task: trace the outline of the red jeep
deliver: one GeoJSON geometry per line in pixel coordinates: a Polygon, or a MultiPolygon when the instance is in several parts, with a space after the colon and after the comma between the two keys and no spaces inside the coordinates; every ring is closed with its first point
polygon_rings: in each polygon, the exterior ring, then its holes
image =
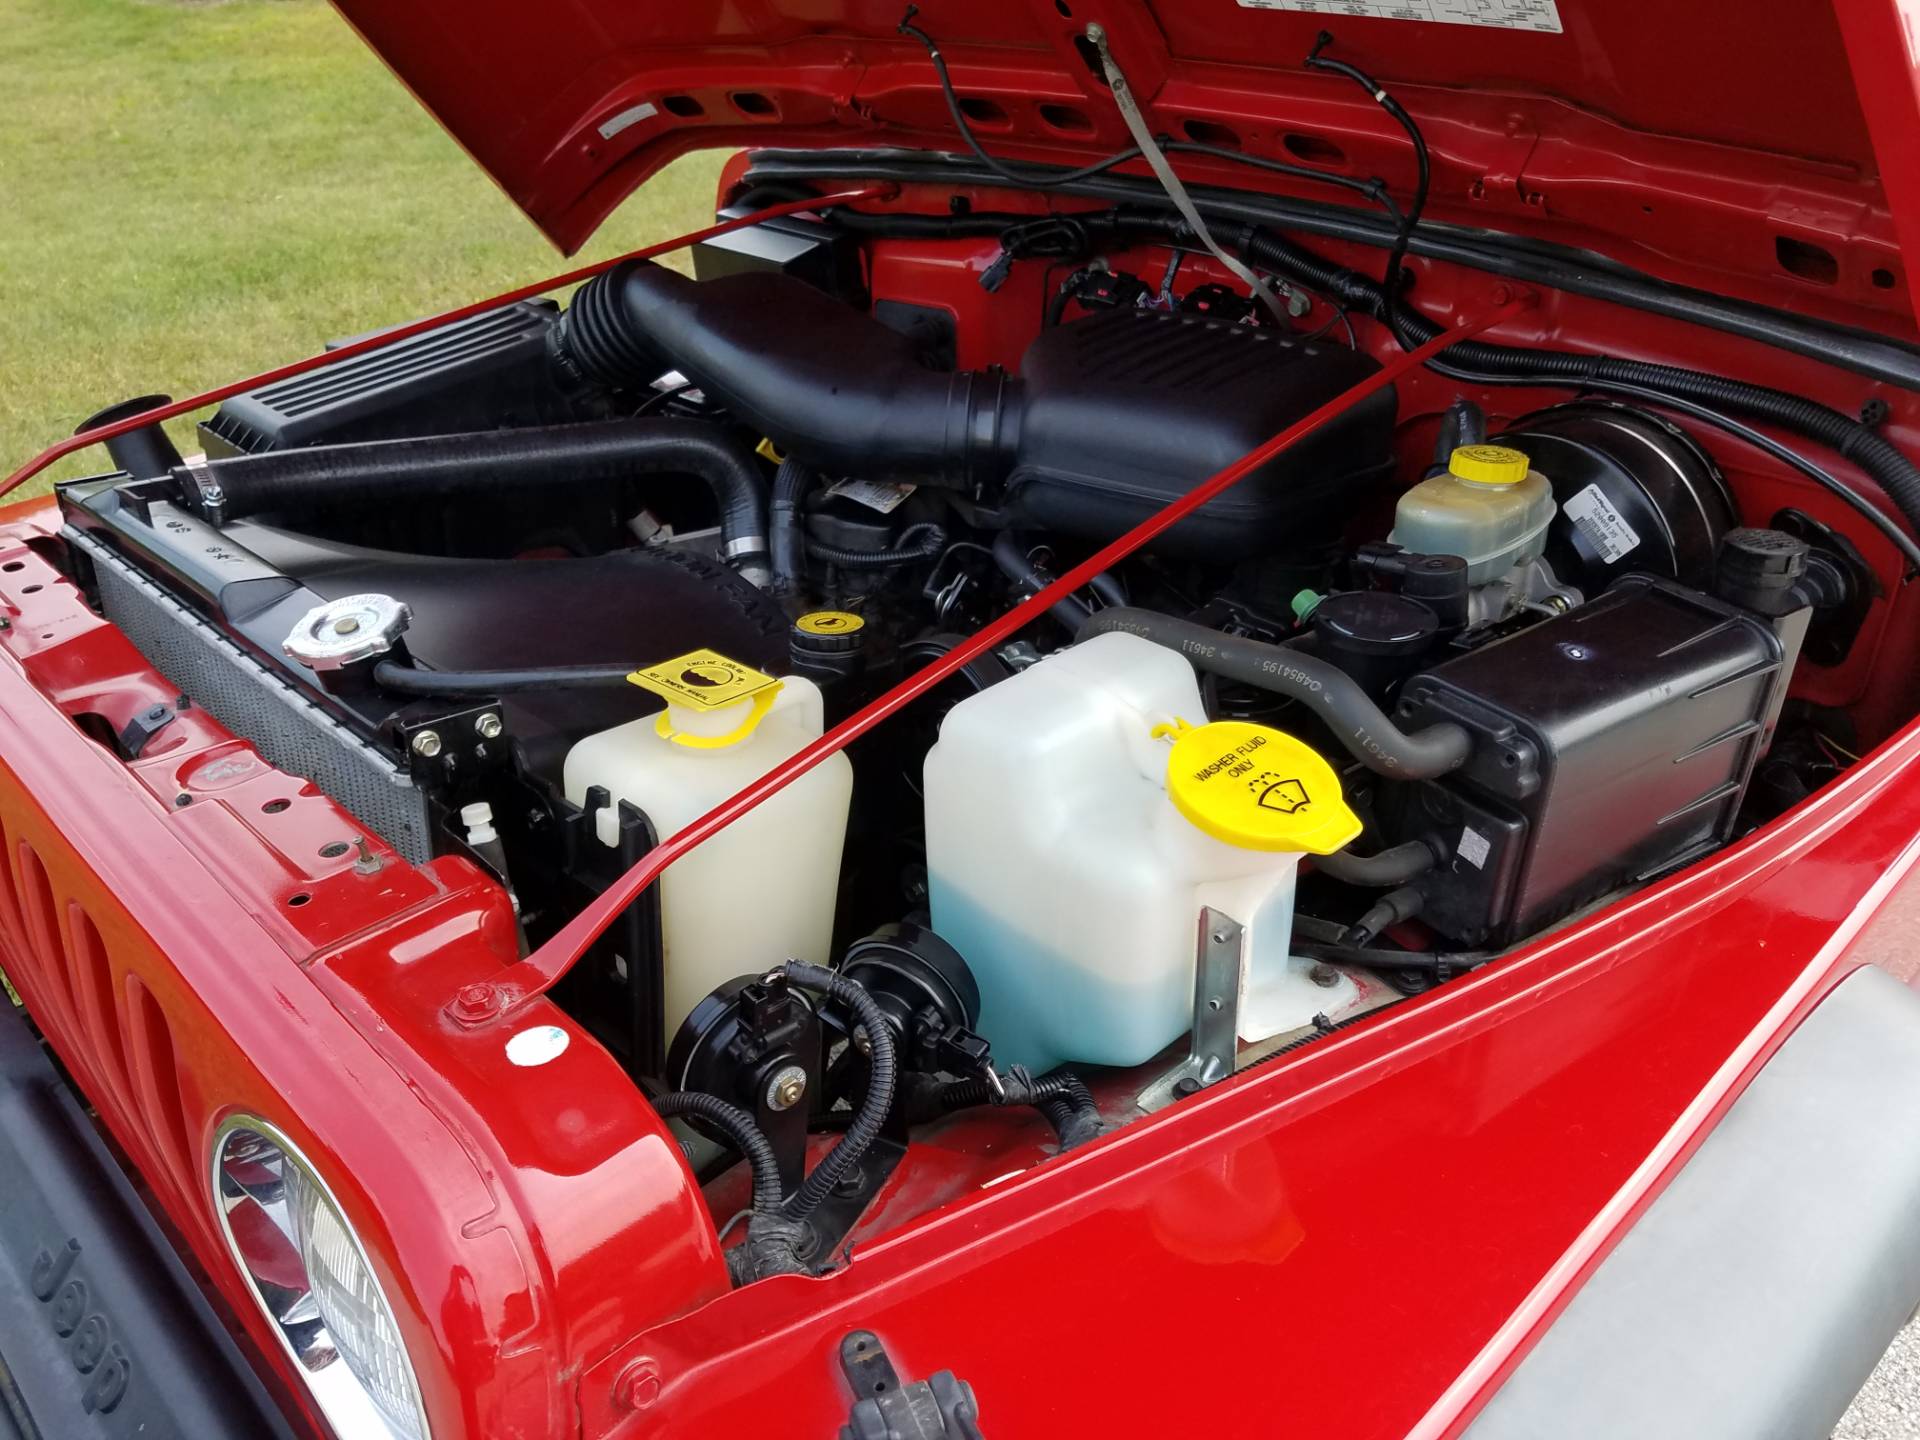
{"type": "Polygon", "coordinates": [[[204,395],[119,402],[13,476],[104,443],[107,470],[7,512],[0,538],[0,948],[21,1009],[0,1023],[0,1435],[369,1437],[1718,1436],[1823,1435],[1920,1297],[1920,1155],[1901,1125],[1920,1103],[1911,867],[1920,852],[1920,354],[1908,254],[1920,252],[1920,41],[1897,0],[1658,7],[1635,0],[934,0],[911,6],[337,1],[349,21],[562,251],[574,249],[663,162],[700,146],[738,148],[686,276],[639,254],[368,336],[204,395]],[[157,422],[192,411],[203,453],[181,456],[157,422]]]}

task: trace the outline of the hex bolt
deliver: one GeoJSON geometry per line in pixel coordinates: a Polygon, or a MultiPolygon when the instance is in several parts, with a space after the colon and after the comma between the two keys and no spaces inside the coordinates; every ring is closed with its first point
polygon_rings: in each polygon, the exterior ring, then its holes
{"type": "Polygon", "coordinates": [[[426,759],[432,759],[441,753],[443,746],[442,739],[436,730],[424,729],[415,734],[411,742],[411,749],[414,754],[426,759]]]}
{"type": "Polygon", "coordinates": [[[629,1409],[638,1410],[650,1407],[659,1397],[663,1383],[658,1367],[651,1359],[641,1358],[628,1365],[616,1378],[613,1388],[613,1397],[617,1405],[629,1409]]]}
{"type": "Polygon", "coordinates": [[[803,1099],[807,1090],[807,1077],[805,1071],[797,1065],[788,1065],[776,1072],[768,1083],[767,1102],[770,1108],[776,1111],[785,1111],[791,1109],[803,1099]]]}
{"type": "Polygon", "coordinates": [[[452,1008],[457,1019],[466,1022],[479,1022],[491,1017],[501,1008],[500,996],[495,987],[485,982],[474,982],[461,987],[454,997],[452,1008]]]}
{"type": "Polygon", "coordinates": [[[477,717],[474,723],[474,729],[483,740],[496,740],[503,732],[504,726],[499,714],[492,712],[486,712],[477,717]]]}
{"type": "Polygon", "coordinates": [[[1331,966],[1318,962],[1309,970],[1309,979],[1314,985],[1324,988],[1334,987],[1339,981],[1339,972],[1331,966]]]}

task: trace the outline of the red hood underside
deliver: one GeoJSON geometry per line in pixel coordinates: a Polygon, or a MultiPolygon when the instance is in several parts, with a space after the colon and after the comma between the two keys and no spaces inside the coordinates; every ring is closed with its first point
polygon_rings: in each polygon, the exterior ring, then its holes
{"type": "MultiPolygon", "coordinates": [[[[1771,254],[1734,252],[1697,210],[1704,198],[1840,252],[1839,298],[1898,314],[1908,306],[1887,190],[1914,184],[1887,157],[1912,136],[1888,117],[1914,105],[1913,24],[1900,0],[1775,0],[1679,4],[1659,0],[1406,0],[1402,9],[1528,15],[1559,30],[1299,13],[1264,7],[1292,0],[926,0],[916,21],[938,40],[984,143],[1006,156],[1075,164],[1130,143],[1109,95],[1085,55],[1084,26],[1101,22],[1156,130],[1411,185],[1405,138],[1357,86],[1300,65],[1320,28],[1333,30],[1336,53],[1388,83],[1426,127],[1435,152],[1433,215],[1510,231],[1534,231],[1751,275],[1794,273],[1771,254]],[[1866,277],[1895,265],[1895,285],[1866,277]]],[[[634,0],[411,0],[336,0],[337,7],[531,219],[563,250],[576,249],[638,184],[668,160],[697,148],[774,145],[960,148],[924,48],[897,32],[905,0],[730,0],[709,4],[638,3],[634,0]]],[[[1250,188],[1289,184],[1250,170],[1182,156],[1187,174],[1250,188]]]]}

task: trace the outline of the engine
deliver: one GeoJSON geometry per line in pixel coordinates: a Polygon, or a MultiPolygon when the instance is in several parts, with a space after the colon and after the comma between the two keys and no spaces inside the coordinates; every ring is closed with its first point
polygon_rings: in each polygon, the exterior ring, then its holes
{"type": "MultiPolygon", "coordinates": [[[[1815,783],[1808,716],[1787,702],[1796,667],[1844,655],[1874,582],[1852,544],[1796,509],[1747,517],[1700,440],[1652,409],[1588,395],[1491,424],[1484,392],[1465,385],[1444,406],[1410,414],[1389,386],[1339,413],[877,727],[678,860],[594,947],[556,996],[682,1122],[703,1175],[737,1186],[736,1152],[805,1225],[758,1229],[742,1277],[824,1260],[923,1127],[985,1104],[1037,1109],[1066,1148],[1378,1006],[1442,983],[1731,841],[1815,783]]],[[[856,238],[822,221],[784,221],[778,246],[707,245],[696,280],[646,262],[618,266],[557,307],[517,303],[230,400],[202,429],[206,454],[184,461],[156,427],[114,441],[120,472],[61,489],[74,574],[163,674],[276,765],[311,779],[407,861],[460,854],[512,892],[527,946],[539,945],[644,855],[1085,558],[1380,368],[1328,330],[1289,329],[1221,284],[1139,280],[1124,246],[1063,281],[1008,365],[955,363],[986,348],[951,309],[863,295],[856,238]]]]}

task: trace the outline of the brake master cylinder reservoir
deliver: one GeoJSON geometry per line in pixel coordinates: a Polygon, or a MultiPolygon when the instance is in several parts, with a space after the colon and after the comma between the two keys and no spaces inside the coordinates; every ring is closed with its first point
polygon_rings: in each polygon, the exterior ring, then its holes
{"type": "MultiPolygon", "coordinates": [[[[696,1003],[724,981],[764,971],[790,957],[827,963],[852,782],[847,756],[836,753],[668,867],[659,882],[666,1007],[662,1034],[671,1036],[696,1003]]],[[[662,840],[706,813],[823,733],[823,705],[819,689],[804,677],[772,678],[710,651],[697,651],[642,671],[630,678],[668,701],[665,711],[589,736],[570,749],[563,770],[567,799],[584,806],[590,786],[604,786],[612,801],[595,816],[600,841],[618,843],[618,804],[625,799],[643,811],[662,840]]]]}
{"type": "Polygon", "coordinates": [[[1309,1024],[1315,1013],[1338,1014],[1356,995],[1344,974],[1330,987],[1312,983],[1309,962],[1288,956],[1299,854],[1329,853],[1360,831],[1331,767],[1305,744],[1276,730],[1240,722],[1188,725],[1205,715],[1193,670],[1177,653],[1120,631],[1075,645],[960,703],[948,714],[924,767],[929,873],[933,927],[960,951],[981,987],[981,1028],[999,1061],[1043,1070],[1067,1060],[1124,1066],[1146,1062],[1191,1028],[1198,914],[1209,905],[1245,926],[1240,1034],[1251,1041],[1309,1024]]]}
{"type": "Polygon", "coordinates": [[[1531,469],[1526,454],[1506,446],[1479,444],[1454,448],[1446,472],[1425,479],[1399,496],[1390,541],[1416,553],[1454,555],[1467,559],[1469,586],[1481,586],[1542,555],[1556,506],[1548,479],[1531,469]]]}

